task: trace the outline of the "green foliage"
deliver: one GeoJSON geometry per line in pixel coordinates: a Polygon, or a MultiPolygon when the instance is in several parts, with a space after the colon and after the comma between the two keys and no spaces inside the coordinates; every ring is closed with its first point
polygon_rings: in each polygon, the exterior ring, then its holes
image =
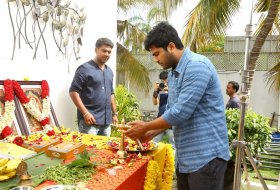
{"type": "MultiPolygon", "coordinates": [[[[269,124],[269,118],[265,117],[254,112],[250,109],[247,109],[244,124],[244,139],[253,156],[259,155],[258,154],[262,151],[263,151],[265,146],[271,139],[271,130],[269,124]]],[[[225,111],[226,115],[226,120],[227,124],[229,141],[231,143],[235,138],[237,141],[240,114],[240,110],[238,109],[229,109],[225,111]]],[[[231,159],[234,160],[235,158],[235,151],[234,147],[231,151],[231,159]]]]}
{"type": "Polygon", "coordinates": [[[67,167],[71,169],[71,168],[76,167],[84,168],[85,167],[93,167],[97,164],[91,162],[90,159],[90,155],[88,151],[86,150],[83,151],[83,152],[78,155],[76,160],[72,161],[70,164],[66,165],[67,167]]]}
{"type": "Polygon", "coordinates": [[[224,50],[224,36],[218,36],[216,39],[208,43],[202,47],[198,49],[198,52],[223,52],[224,50]]]}
{"type": "Polygon", "coordinates": [[[121,132],[117,130],[119,129],[116,128],[116,126],[112,126],[111,129],[111,137],[121,137],[121,132]]]}
{"type": "Polygon", "coordinates": [[[125,121],[128,122],[132,121],[137,120],[140,118],[140,109],[139,102],[134,94],[130,93],[123,85],[118,85],[115,91],[116,103],[118,114],[118,120],[121,121],[122,121],[123,117],[125,117],[125,121]]]}

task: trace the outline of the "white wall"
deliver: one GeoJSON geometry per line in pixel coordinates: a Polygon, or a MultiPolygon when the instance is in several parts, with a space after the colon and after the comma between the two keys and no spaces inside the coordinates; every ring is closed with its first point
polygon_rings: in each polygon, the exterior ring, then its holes
{"type": "MultiPolygon", "coordinates": [[[[269,91],[269,89],[266,83],[264,75],[267,72],[263,71],[256,71],[254,75],[253,84],[250,96],[249,107],[255,112],[264,116],[271,117],[273,112],[279,112],[279,94],[273,91],[269,91]]],[[[229,71],[225,72],[219,71],[218,76],[220,80],[223,96],[225,105],[229,98],[226,92],[226,88],[228,81],[237,81],[241,86],[241,78],[240,74],[236,71],[229,71]]],[[[141,100],[140,109],[142,110],[157,111],[159,107],[152,104],[152,95],[153,91],[152,88],[150,92],[147,96],[136,88],[132,90],[136,95],[139,100],[141,100]]],[[[150,78],[153,83],[160,81],[158,79],[159,70],[150,71],[150,78]]]]}
{"type": "MultiPolygon", "coordinates": [[[[107,0],[97,0],[93,1],[85,0],[75,0],[76,4],[81,8],[84,7],[87,14],[87,19],[84,28],[84,35],[82,39],[83,45],[80,51],[81,60],[76,61],[72,55],[68,59],[64,59],[60,56],[56,56],[57,52],[57,49],[52,42],[53,42],[50,32],[46,32],[45,36],[48,47],[49,60],[46,60],[42,43],[38,52],[38,57],[34,60],[32,59],[33,52],[21,40],[22,45],[20,50],[17,47],[15,54],[15,58],[11,61],[13,41],[12,29],[7,6],[7,1],[0,1],[1,30],[0,31],[0,80],[4,80],[8,78],[16,80],[22,80],[27,76],[31,81],[36,80],[47,80],[50,87],[50,97],[57,117],[60,124],[70,128],[74,128],[76,117],[76,109],[69,96],[68,91],[72,78],[77,67],[84,62],[94,57],[94,46],[97,39],[101,37],[108,37],[115,43],[117,39],[116,35],[117,23],[116,25],[117,16],[117,1],[107,0]]],[[[116,64],[116,46],[113,51],[112,56],[108,62],[108,64],[115,72],[116,64]]]]}
{"type": "MultiPolygon", "coordinates": [[[[278,112],[279,108],[279,94],[274,91],[269,91],[269,87],[266,82],[264,76],[266,72],[264,71],[257,71],[254,73],[254,77],[249,101],[249,106],[253,111],[257,113],[271,118],[273,112],[278,112]]],[[[241,76],[239,73],[235,72],[231,73],[231,75],[228,71],[227,73],[218,73],[223,91],[224,102],[226,103],[227,102],[229,98],[225,91],[228,81],[232,80],[237,81],[241,86],[241,76]]]]}

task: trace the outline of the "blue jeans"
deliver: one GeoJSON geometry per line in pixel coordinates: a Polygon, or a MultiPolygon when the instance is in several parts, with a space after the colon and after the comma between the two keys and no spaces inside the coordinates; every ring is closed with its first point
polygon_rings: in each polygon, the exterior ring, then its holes
{"type": "Polygon", "coordinates": [[[227,161],[224,160],[219,158],[215,158],[209,162],[204,166],[197,171],[196,171],[192,173],[179,173],[178,169],[176,169],[177,181],[177,186],[178,190],[223,190],[224,175],[227,165],[227,161]]]}
{"type": "Polygon", "coordinates": [[[91,134],[105,136],[110,136],[111,134],[111,126],[109,125],[95,125],[89,126],[85,123],[83,119],[81,120],[80,121],[78,127],[79,128],[79,132],[87,134],[91,134]]]}

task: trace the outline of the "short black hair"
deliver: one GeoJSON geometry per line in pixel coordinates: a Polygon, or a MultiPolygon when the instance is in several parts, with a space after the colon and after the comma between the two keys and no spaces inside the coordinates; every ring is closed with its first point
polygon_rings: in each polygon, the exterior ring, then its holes
{"type": "Polygon", "coordinates": [[[110,46],[112,49],[114,46],[114,45],[112,41],[110,39],[106,38],[100,38],[96,41],[95,46],[97,48],[98,48],[104,45],[110,46]]]}
{"type": "Polygon", "coordinates": [[[177,32],[175,28],[166,22],[161,22],[157,25],[148,33],[144,42],[145,49],[148,51],[150,51],[151,46],[155,46],[159,48],[163,48],[163,49],[167,50],[167,46],[168,46],[170,42],[173,42],[178,49],[183,49],[184,47],[180,38],[179,37],[177,32]]]}
{"type": "Polygon", "coordinates": [[[162,71],[161,73],[160,71],[159,78],[159,79],[164,80],[168,78],[168,71],[162,71]]]}
{"type": "Polygon", "coordinates": [[[238,82],[234,81],[229,81],[228,84],[232,84],[233,90],[234,88],[236,93],[239,89],[239,85],[238,82]]]}

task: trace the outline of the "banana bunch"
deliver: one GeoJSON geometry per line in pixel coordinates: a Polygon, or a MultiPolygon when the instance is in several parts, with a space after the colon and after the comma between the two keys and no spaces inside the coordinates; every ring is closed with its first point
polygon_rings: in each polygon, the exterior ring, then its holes
{"type": "Polygon", "coordinates": [[[0,182],[3,181],[7,180],[15,176],[16,174],[16,170],[18,166],[21,162],[23,160],[16,158],[12,159],[6,158],[0,158],[0,182]]]}

